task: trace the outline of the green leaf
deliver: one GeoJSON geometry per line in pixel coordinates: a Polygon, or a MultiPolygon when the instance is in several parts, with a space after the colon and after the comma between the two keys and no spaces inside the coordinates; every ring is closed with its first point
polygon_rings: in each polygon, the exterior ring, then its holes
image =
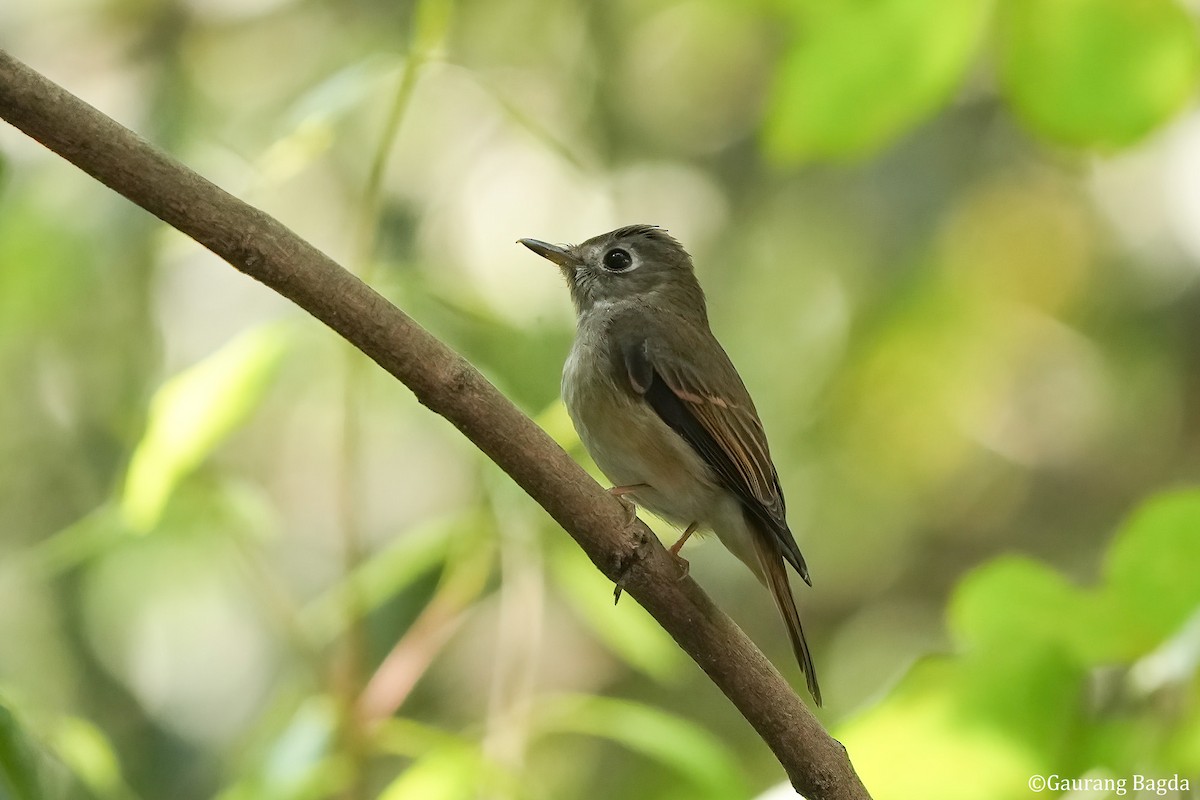
{"type": "Polygon", "coordinates": [[[1063,760],[1060,755],[1067,741],[1077,736],[1077,727],[1083,720],[1083,693],[1086,670],[1068,650],[1051,642],[1029,645],[1019,640],[1010,640],[1007,645],[974,652],[963,661],[955,705],[963,723],[989,729],[992,733],[1037,756],[1042,766],[1054,766],[1063,760]]]}
{"type": "Polygon", "coordinates": [[[379,794],[379,800],[469,800],[478,796],[486,774],[478,748],[458,745],[452,745],[438,748],[420,758],[405,770],[379,794]]]}
{"type": "Polygon", "coordinates": [[[1105,584],[1096,591],[1076,588],[1051,569],[1025,558],[1000,558],[963,579],[950,604],[949,619],[958,640],[969,647],[1035,647],[1048,643],[1068,649],[1083,663],[1091,665],[1133,661],[1173,635],[1200,609],[1200,582],[1195,579],[1194,565],[1200,562],[1200,492],[1190,491],[1156,497],[1141,507],[1120,532],[1108,552],[1105,584]]]}
{"type": "Polygon", "coordinates": [[[1126,772],[1152,764],[1173,772],[1200,761],[1200,736],[1172,711],[1172,724],[1165,730],[1161,720],[1122,714],[1099,714],[1089,691],[1099,665],[1135,662],[1144,669],[1147,655],[1170,637],[1178,639],[1170,657],[1180,683],[1194,676],[1195,633],[1200,612],[1200,585],[1194,574],[1200,559],[1200,491],[1166,494],[1147,501],[1124,526],[1109,549],[1104,585],[1097,589],[1076,588],[1054,570],[1025,558],[1005,556],[975,571],[962,581],[949,605],[949,623],[962,653],[954,658],[930,659],[915,666],[886,701],[849,723],[838,736],[854,754],[856,768],[868,784],[886,785],[894,796],[977,798],[1020,796],[1029,775],[1097,766],[1126,772]],[[940,780],[930,785],[926,777],[936,771],[940,780]]]}
{"type": "Polygon", "coordinates": [[[552,564],[548,571],[562,594],[576,613],[591,629],[599,640],[612,652],[628,664],[661,682],[669,682],[678,677],[686,663],[685,657],[674,642],[643,608],[626,595],[622,603],[613,606],[613,586],[576,547],[559,543],[546,548],[552,564]]]}
{"type": "Polygon", "coordinates": [[[608,739],[670,767],[689,780],[695,790],[692,796],[719,799],[746,796],[746,782],[732,755],[718,739],[696,724],[653,707],[629,701],[592,696],[564,696],[547,700],[540,710],[538,727],[541,732],[570,732],[608,739]]]}
{"type": "Polygon", "coordinates": [[[379,752],[403,756],[412,760],[435,751],[458,748],[470,748],[478,745],[472,740],[463,735],[453,733],[413,719],[394,716],[379,721],[372,735],[372,743],[379,752]]]}
{"type": "Polygon", "coordinates": [[[1194,22],[1175,0],[1006,0],[1001,5],[999,50],[1001,75],[1006,94],[1018,115],[1037,133],[1066,144],[1114,147],[1135,142],[1182,108],[1195,91],[1200,54],[1194,22]]]}
{"type": "Polygon", "coordinates": [[[1138,655],[1139,628],[1122,609],[1109,602],[1102,593],[1085,590],[1073,586],[1049,567],[1023,557],[1003,557],[985,565],[962,580],[949,605],[949,622],[957,641],[968,647],[990,650],[1030,649],[1051,646],[1068,650],[1083,663],[1098,664],[1127,659],[1138,655]]]}
{"type": "Polygon", "coordinates": [[[17,800],[41,800],[45,795],[41,783],[37,752],[32,745],[17,719],[5,705],[0,704],[0,791],[0,797],[10,796],[17,800]]]}
{"type": "Polygon", "coordinates": [[[155,527],[176,485],[201,463],[228,435],[245,421],[257,406],[290,340],[284,328],[274,325],[255,329],[241,335],[210,356],[165,382],[152,399],[145,434],[133,453],[127,474],[121,506],[126,521],[135,531],[146,532],[155,527]]]}
{"type": "Polygon", "coordinates": [[[1022,557],[1001,557],[974,571],[962,580],[951,601],[948,612],[951,627],[957,640],[968,646],[984,646],[994,643],[1056,640],[1060,633],[1059,615],[1076,618],[1087,601],[1057,573],[1044,565],[1022,557]]]}
{"type": "Polygon", "coordinates": [[[1106,566],[1109,595],[1113,603],[1125,610],[1137,622],[1147,648],[1155,646],[1163,639],[1174,634],[1190,617],[1200,611],[1200,581],[1197,577],[1197,567],[1200,563],[1200,492],[1193,490],[1161,495],[1145,503],[1122,528],[1109,551],[1106,566]]]}
{"type": "Polygon", "coordinates": [[[1164,750],[1165,761],[1182,773],[1195,775],[1200,774],[1200,706],[1193,703],[1184,720],[1176,727],[1173,737],[1164,750]]]}
{"type": "Polygon", "coordinates": [[[925,118],[947,100],[978,47],[990,7],[988,0],[809,0],[798,5],[794,43],[779,66],[764,126],[764,147],[770,156],[785,164],[813,159],[852,159],[870,155],[925,118]]]}
{"type": "Polygon", "coordinates": [[[88,721],[78,718],[66,718],[59,726],[54,738],[54,747],[59,757],[95,796],[115,800],[125,800],[134,796],[123,778],[119,762],[112,746],[103,732],[88,721]]]}
{"type": "Polygon", "coordinates": [[[1008,736],[974,715],[964,715],[959,708],[962,683],[961,665],[946,659],[919,663],[905,679],[904,684],[887,700],[839,729],[835,735],[853,756],[855,768],[867,786],[888,788],[880,797],[917,798],[924,800],[992,800],[999,797],[1024,797],[1025,780],[1037,771],[1041,761],[1037,752],[1024,742],[1008,736]]]}
{"type": "Polygon", "coordinates": [[[32,546],[24,553],[22,568],[28,574],[36,574],[45,579],[71,568],[102,552],[114,543],[121,541],[128,533],[123,517],[114,505],[107,504],[101,506],[67,526],[32,546]]]}
{"type": "Polygon", "coordinates": [[[479,742],[464,735],[455,734],[411,719],[392,717],[381,721],[372,733],[371,742],[375,752],[401,756],[412,761],[412,765],[381,794],[381,798],[422,800],[426,797],[461,797],[465,791],[472,797],[479,796],[484,786],[491,791],[482,793],[502,797],[523,797],[521,777],[506,766],[486,758],[479,742]]]}

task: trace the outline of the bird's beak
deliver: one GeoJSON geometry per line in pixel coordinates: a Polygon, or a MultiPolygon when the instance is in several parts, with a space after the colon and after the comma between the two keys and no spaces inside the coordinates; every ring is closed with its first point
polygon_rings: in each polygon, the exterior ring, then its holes
{"type": "Polygon", "coordinates": [[[577,259],[566,248],[530,238],[523,238],[517,241],[535,253],[565,269],[573,269],[577,264],[577,259]]]}

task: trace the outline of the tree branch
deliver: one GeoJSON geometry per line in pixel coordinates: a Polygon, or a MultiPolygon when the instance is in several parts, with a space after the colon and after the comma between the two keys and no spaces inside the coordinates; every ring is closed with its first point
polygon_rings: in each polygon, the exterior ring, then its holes
{"type": "Polygon", "coordinates": [[[507,473],[571,535],[599,569],[612,580],[624,577],[624,589],[643,606],[724,692],[774,752],[796,788],[812,800],[861,800],[869,797],[840,744],[831,738],[785,680],[740,630],[690,579],[677,581],[678,567],[643,523],[628,521],[626,511],[471,365],[368,286],[270,216],[234,198],[4,52],[0,50],[0,117],[125,197],[192,238],[241,271],[288,298],[338,333],[411,389],[421,403],[446,418],[507,473]]]}

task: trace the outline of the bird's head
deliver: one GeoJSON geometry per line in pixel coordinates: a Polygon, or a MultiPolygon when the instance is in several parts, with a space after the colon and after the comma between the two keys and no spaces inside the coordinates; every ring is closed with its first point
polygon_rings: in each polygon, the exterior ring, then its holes
{"type": "Polygon", "coordinates": [[[661,228],[643,224],[623,227],[591,238],[577,245],[555,245],[533,239],[520,239],[520,243],[559,266],[568,283],[577,312],[582,315],[598,305],[628,300],[638,300],[659,305],[679,313],[705,315],[704,296],[696,280],[691,257],[679,242],[661,228]]]}

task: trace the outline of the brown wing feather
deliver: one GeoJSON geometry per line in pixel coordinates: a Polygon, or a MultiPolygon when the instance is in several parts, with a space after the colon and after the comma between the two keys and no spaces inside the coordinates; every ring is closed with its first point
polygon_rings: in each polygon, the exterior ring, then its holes
{"type": "Polygon", "coordinates": [[[804,560],[787,525],[782,491],[769,453],[765,433],[752,402],[738,374],[714,338],[709,343],[719,357],[706,359],[706,371],[723,390],[720,394],[680,353],[664,353],[647,339],[633,339],[620,349],[632,390],[643,396],[659,417],[686,440],[740,500],[757,556],[759,576],[769,589],[786,626],[797,659],[806,677],[808,688],[818,706],[822,702],[814,666],[788,579],[785,560],[792,564],[805,581],[810,583],[804,560]]]}
{"type": "Polygon", "coordinates": [[[717,356],[705,368],[719,372],[708,381],[685,359],[662,352],[663,344],[645,341],[626,349],[625,358],[631,382],[644,395],[664,420],[683,435],[743,502],[746,507],[778,541],[783,554],[807,583],[811,583],[803,557],[787,524],[785,502],[770,455],[764,430],[749,394],[732,364],[714,339],[711,343],[717,356]],[[655,392],[656,377],[670,391],[670,398],[655,392]],[[679,404],[679,409],[663,407],[673,401],[679,404]],[[711,387],[716,382],[723,388],[720,393],[711,387]],[[707,437],[715,448],[708,446],[707,437]]]}
{"type": "MultiPolygon", "coordinates": [[[[718,398],[706,397],[698,401],[685,400],[690,410],[705,428],[730,455],[738,469],[740,477],[754,497],[773,518],[784,521],[785,510],[774,469],[765,445],[765,435],[753,409],[730,405],[718,398]]],[[[669,378],[665,379],[678,396],[680,391],[669,378]]]]}

